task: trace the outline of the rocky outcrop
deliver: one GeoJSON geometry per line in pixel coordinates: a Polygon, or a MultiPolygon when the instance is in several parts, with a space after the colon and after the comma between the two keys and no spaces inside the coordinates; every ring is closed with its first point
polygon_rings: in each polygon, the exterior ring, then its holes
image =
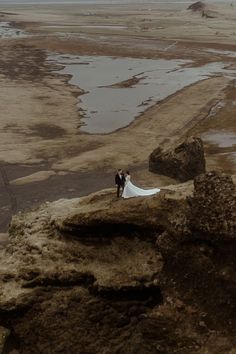
{"type": "Polygon", "coordinates": [[[205,175],[198,176],[194,181],[194,190],[193,197],[189,198],[190,210],[190,227],[193,233],[194,232],[200,233],[204,239],[209,239],[213,238],[215,243],[218,238],[221,242],[225,237],[228,241],[231,239],[236,239],[236,189],[231,177],[226,175],[220,175],[214,172],[210,172],[205,175]]]}
{"type": "Polygon", "coordinates": [[[165,175],[179,180],[183,182],[193,178],[198,175],[205,172],[205,161],[203,145],[201,138],[190,137],[176,147],[172,148],[163,148],[159,147],[152,152],[149,158],[149,170],[153,172],[165,175]]]}
{"type": "MultiPolygon", "coordinates": [[[[227,334],[234,332],[236,324],[236,306],[235,302],[236,292],[236,279],[235,275],[236,267],[235,255],[236,249],[236,188],[230,176],[210,172],[205,175],[198,176],[194,181],[194,189],[193,196],[187,198],[189,205],[185,221],[185,227],[181,233],[173,229],[162,234],[158,239],[158,248],[162,255],[165,265],[162,274],[163,279],[162,288],[168,292],[177,294],[191,303],[193,298],[196,306],[201,309],[202,313],[199,317],[198,326],[205,330],[210,336],[212,332],[215,339],[217,331],[222,332],[222,339],[227,334]]],[[[231,352],[218,347],[217,340],[215,345],[208,343],[206,353],[231,352]]],[[[232,344],[228,343],[228,349],[232,344]]]]}
{"type": "MultiPolygon", "coordinates": [[[[159,204],[166,208],[168,203],[164,196],[159,199],[151,198],[140,198],[127,201],[117,199],[110,189],[84,198],[46,204],[36,211],[25,214],[20,214],[13,220],[10,230],[10,243],[1,256],[0,279],[0,315],[2,323],[7,323],[13,330],[20,353],[28,354],[51,353],[107,353],[139,351],[140,346],[144,353],[152,353],[153,340],[145,342],[142,338],[151,326],[146,316],[147,312],[162,304],[163,298],[159,284],[159,275],[163,265],[161,255],[155,251],[155,242],[159,230],[154,228],[156,216],[153,206],[159,204]],[[122,218],[119,225],[119,214],[123,209],[122,218]],[[142,213],[138,212],[139,203],[142,213]],[[147,216],[147,225],[143,216],[147,216]]],[[[163,228],[164,219],[159,225],[163,228]]]]}
{"type": "Polygon", "coordinates": [[[133,198],[129,200],[117,199],[113,190],[105,190],[80,199],[64,200],[46,204],[34,211],[18,215],[14,218],[9,232],[10,242],[6,249],[0,252],[0,325],[11,329],[14,346],[20,354],[61,353],[95,354],[110,353],[131,354],[135,353],[154,354],[158,353],[195,354],[211,353],[232,354],[235,343],[236,324],[234,299],[236,294],[235,277],[236,268],[235,255],[236,248],[234,235],[235,225],[235,185],[229,177],[213,173],[196,177],[194,191],[192,182],[167,187],[157,196],[133,198]],[[222,229],[223,218],[228,226],[222,229]],[[212,208],[207,219],[207,208],[212,208]]]}
{"type": "Polygon", "coordinates": [[[194,12],[201,12],[205,10],[206,8],[206,4],[201,1],[197,1],[190,5],[188,5],[190,6],[186,9],[191,10],[194,12]]]}
{"type": "Polygon", "coordinates": [[[55,217],[51,219],[56,228],[62,232],[75,232],[83,237],[88,234],[91,236],[101,233],[105,235],[125,233],[131,234],[137,230],[140,234],[141,230],[150,234],[155,228],[155,232],[161,232],[166,229],[173,218],[176,210],[184,209],[186,204],[184,200],[178,199],[170,199],[173,192],[167,191],[155,195],[151,198],[132,198],[126,201],[122,199],[112,198],[110,192],[105,192],[98,195],[95,194],[81,200],[76,209],[75,213],[69,213],[62,216],[64,217],[55,217]]]}
{"type": "Polygon", "coordinates": [[[218,17],[219,14],[215,11],[210,9],[209,8],[206,4],[200,1],[198,1],[190,5],[187,9],[187,10],[191,10],[193,13],[197,13],[201,14],[202,17],[209,18],[213,18],[218,17]]]}

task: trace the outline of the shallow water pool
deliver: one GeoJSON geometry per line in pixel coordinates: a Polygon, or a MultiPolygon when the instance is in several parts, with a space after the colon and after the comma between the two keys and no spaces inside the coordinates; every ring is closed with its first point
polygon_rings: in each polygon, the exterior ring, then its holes
{"type": "Polygon", "coordinates": [[[215,75],[223,75],[235,78],[236,74],[236,70],[231,70],[224,68],[225,64],[221,62],[207,64],[200,67],[189,67],[190,61],[186,60],[145,59],[129,58],[121,58],[102,56],[83,56],[61,55],[55,54],[49,56],[49,60],[62,64],[64,68],[57,72],[61,74],[71,75],[70,83],[83,89],[85,93],[79,97],[78,107],[83,111],[82,125],[80,129],[85,132],[90,133],[108,133],[129,125],[132,121],[149,107],[173,94],[187,86],[199,81],[215,75]],[[188,63],[188,67],[184,66],[188,63]]]}

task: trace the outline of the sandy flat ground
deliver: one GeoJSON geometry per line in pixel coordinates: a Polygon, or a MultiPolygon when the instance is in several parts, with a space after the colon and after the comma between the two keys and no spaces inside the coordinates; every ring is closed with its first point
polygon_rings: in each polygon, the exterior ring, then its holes
{"type": "MultiPolygon", "coordinates": [[[[78,96],[82,93],[80,88],[68,84],[69,77],[56,74],[56,65],[47,61],[47,51],[69,54],[105,55],[141,58],[192,59],[194,67],[206,63],[223,61],[232,68],[236,66],[236,58],[225,56],[221,51],[236,51],[236,36],[235,23],[236,7],[227,5],[210,5],[217,18],[204,18],[198,13],[192,13],[186,9],[186,4],[167,6],[155,4],[148,5],[106,6],[79,5],[67,6],[22,6],[14,7],[1,6],[0,13],[2,21],[12,21],[16,27],[27,30],[32,36],[23,38],[0,38],[1,55],[0,64],[0,124],[1,202],[2,228],[4,229],[9,221],[11,214],[19,210],[37,205],[43,201],[86,194],[97,189],[112,186],[114,169],[120,167],[131,169],[135,182],[145,186],[161,186],[174,182],[165,177],[148,173],[148,156],[159,144],[172,144],[188,134],[205,136],[207,131],[222,131],[226,129],[231,134],[236,134],[235,111],[235,85],[233,80],[220,76],[212,77],[185,88],[161,102],[148,109],[129,126],[107,135],[91,135],[82,133],[79,129],[81,118],[78,103],[78,96]]],[[[225,170],[229,172],[235,171],[236,162],[233,158],[236,145],[221,148],[210,140],[206,142],[207,162],[209,169],[225,170]]]]}

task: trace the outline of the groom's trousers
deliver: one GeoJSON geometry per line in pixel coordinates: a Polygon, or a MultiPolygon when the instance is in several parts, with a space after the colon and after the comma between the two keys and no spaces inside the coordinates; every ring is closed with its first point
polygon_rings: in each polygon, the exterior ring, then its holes
{"type": "Polygon", "coordinates": [[[123,185],[119,185],[118,183],[117,188],[117,196],[119,199],[120,195],[120,190],[121,188],[123,193],[124,186],[123,185]]]}

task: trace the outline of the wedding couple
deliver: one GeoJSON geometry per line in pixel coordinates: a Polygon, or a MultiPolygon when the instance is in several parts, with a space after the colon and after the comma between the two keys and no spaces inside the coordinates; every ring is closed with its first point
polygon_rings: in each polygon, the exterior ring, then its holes
{"type": "Polygon", "coordinates": [[[115,182],[117,189],[117,195],[118,199],[120,196],[120,192],[122,189],[122,197],[125,198],[129,198],[139,196],[146,196],[155,194],[161,191],[157,188],[151,189],[147,189],[147,190],[136,187],[131,181],[131,176],[128,170],[124,175],[122,169],[118,169],[116,174],[115,177],[115,182]]]}

